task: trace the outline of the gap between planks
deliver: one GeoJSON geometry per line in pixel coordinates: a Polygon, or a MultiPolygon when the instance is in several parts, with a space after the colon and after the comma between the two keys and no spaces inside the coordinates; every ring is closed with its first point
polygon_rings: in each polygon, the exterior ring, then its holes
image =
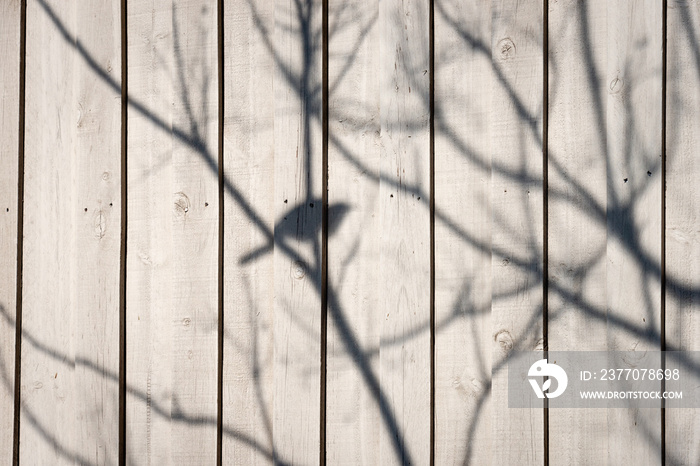
{"type": "Polygon", "coordinates": [[[126,277],[127,263],[126,259],[127,247],[127,140],[128,103],[127,32],[127,0],[121,0],[121,112],[121,225],[120,248],[119,295],[120,324],[119,339],[119,444],[118,460],[121,466],[126,465],[126,336],[126,277]]]}
{"type": "Polygon", "coordinates": [[[225,209],[224,200],[225,183],[224,164],[224,27],[224,5],[223,0],[217,0],[217,44],[218,100],[218,196],[219,200],[218,245],[218,282],[217,286],[218,320],[218,350],[217,373],[217,406],[216,461],[218,466],[223,465],[223,374],[224,352],[224,224],[225,220],[224,213],[225,209]]]}
{"type": "Polygon", "coordinates": [[[322,7],[322,138],[322,221],[321,244],[321,317],[320,386],[319,465],[326,466],[326,412],[327,378],[328,304],[328,178],[329,120],[329,9],[328,0],[322,0],[322,7]]]}
{"type": "Polygon", "coordinates": [[[434,0],[430,0],[429,9],[429,109],[430,116],[429,123],[429,168],[430,172],[429,181],[429,204],[430,268],[429,322],[430,330],[430,411],[430,465],[435,466],[435,332],[435,278],[436,274],[435,265],[435,26],[435,9],[434,0]]]}
{"type": "Polygon", "coordinates": [[[23,236],[24,200],[24,146],[25,124],[26,54],[26,20],[27,0],[22,0],[20,18],[20,53],[19,96],[19,117],[18,170],[17,237],[16,293],[15,340],[14,408],[13,439],[13,465],[19,466],[20,442],[20,418],[21,404],[20,400],[21,392],[21,354],[22,332],[22,285],[23,263],[23,236]]]}
{"type": "MultiPolygon", "coordinates": [[[[543,94],[542,135],[542,147],[543,163],[542,167],[543,199],[543,235],[542,266],[543,302],[542,316],[543,349],[545,360],[548,356],[548,287],[549,283],[548,250],[548,162],[549,158],[548,145],[549,69],[548,16],[549,0],[543,0],[543,94]]],[[[549,406],[548,399],[545,399],[543,413],[543,442],[544,466],[549,466],[549,406]]]]}
{"type": "MultiPolygon", "coordinates": [[[[666,288],[666,159],[666,132],[667,116],[666,112],[667,96],[667,14],[668,4],[667,0],[662,0],[662,78],[661,127],[661,208],[661,234],[660,293],[661,298],[660,307],[660,349],[663,355],[661,363],[664,370],[666,366],[666,359],[665,355],[666,347],[666,308],[665,304],[666,288]]],[[[662,400],[660,421],[661,434],[661,465],[666,466],[666,425],[665,400],[662,400]]],[[[663,380],[661,390],[665,392],[665,380],[663,380]]]]}

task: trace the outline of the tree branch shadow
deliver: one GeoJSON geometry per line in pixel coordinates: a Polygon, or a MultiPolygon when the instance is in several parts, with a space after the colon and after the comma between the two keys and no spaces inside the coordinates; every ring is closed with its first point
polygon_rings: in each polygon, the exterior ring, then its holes
{"type": "MultiPolygon", "coordinates": [[[[549,189],[548,198],[565,202],[592,222],[605,226],[642,270],[648,283],[661,280],[661,263],[642,245],[634,211],[636,199],[642,198],[649,183],[629,184],[628,202],[622,201],[615,187],[618,180],[609,180],[607,204],[602,205],[593,193],[571,175],[552,152],[548,166],[568,185],[566,190],[549,189]]],[[[323,204],[308,188],[302,195],[303,200],[291,206],[288,212],[276,221],[272,230],[266,223],[263,214],[254,208],[243,190],[224,177],[224,190],[264,238],[265,244],[239,258],[240,266],[246,266],[275,250],[300,265],[306,275],[321,277],[321,247],[318,240],[321,223],[320,217],[304,218],[309,204],[323,204]],[[310,243],[313,251],[312,259],[305,258],[296,248],[299,241],[310,243]],[[302,234],[298,227],[300,221],[307,224],[302,234]]],[[[312,27],[312,5],[311,1],[294,0],[299,27],[289,31],[299,35],[304,60],[298,73],[278,49],[252,1],[247,0],[258,32],[286,85],[293,90],[302,106],[301,115],[304,120],[303,146],[308,149],[312,145],[311,127],[322,123],[322,87],[314,84],[310,74],[320,53],[321,32],[312,27]]],[[[376,400],[384,427],[390,432],[396,457],[410,463],[409,450],[390,402],[369,360],[378,353],[379,347],[363,347],[346,317],[346,310],[330,285],[327,292],[329,314],[345,346],[347,354],[376,400]]],[[[179,94],[190,124],[187,128],[171,125],[150,110],[145,104],[128,96],[129,108],[147,119],[154,127],[169,134],[197,153],[213,173],[218,173],[218,158],[202,134],[202,125],[195,109],[198,99],[193,97],[186,71],[189,66],[175,53],[179,94]]],[[[509,259],[510,264],[536,278],[528,283],[531,290],[541,287],[544,282],[540,250],[534,229],[528,228],[526,234],[531,247],[527,255],[486,243],[461,227],[447,211],[436,205],[434,218],[473,250],[509,259]]],[[[644,342],[656,344],[661,338],[658,322],[653,317],[654,298],[649,292],[643,297],[648,309],[646,326],[615,316],[595,305],[564,285],[550,281],[548,291],[592,317],[644,342]]],[[[479,154],[445,118],[440,104],[436,101],[434,109],[435,128],[442,133],[464,157],[486,174],[496,173],[522,186],[541,185],[542,181],[522,167],[514,169],[490,159],[490,154],[479,154]]],[[[263,402],[257,355],[258,335],[254,333],[251,372],[264,415],[269,448],[261,440],[247,437],[234,429],[224,428],[224,434],[253,447],[269,460],[277,464],[284,464],[277,454],[272,439],[271,417],[263,402]]],[[[589,88],[594,89],[593,99],[601,147],[608,147],[604,100],[599,91],[600,74],[596,67],[588,33],[589,27],[584,4],[581,14],[584,60],[587,64],[589,88]]],[[[37,1],[64,39],[96,74],[116,93],[121,93],[121,85],[94,58],[84,44],[75,39],[45,0],[37,1]]],[[[521,138],[531,137],[542,147],[539,117],[531,113],[499,65],[495,63],[491,71],[530,134],[521,134],[521,138]]],[[[375,182],[397,187],[398,182],[361,162],[352,149],[331,133],[328,141],[345,159],[375,182]]],[[[463,45],[491,59],[491,45],[481,42],[448,13],[441,2],[435,2],[436,13],[463,38],[463,45]]],[[[329,84],[329,92],[334,93],[355,59],[361,44],[377,23],[377,16],[366,19],[337,80],[329,84]]],[[[26,417],[46,441],[66,459],[81,464],[90,463],[63,449],[43,426],[35,413],[23,406],[26,417]]],[[[686,299],[700,300],[700,288],[685,284],[680,277],[666,277],[666,293],[686,299]]],[[[184,423],[216,425],[217,419],[193,417],[152,402],[152,408],[156,414],[184,423]]],[[[490,383],[478,401],[466,434],[467,452],[463,464],[469,464],[473,449],[472,439],[490,389],[490,383]]],[[[22,340],[60,363],[65,363],[61,350],[44,345],[37,337],[23,330],[22,340]]],[[[334,12],[331,35],[359,17],[355,11],[340,9],[334,12]]],[[[329,225],[338,225],[353,207],[340,203],[328,207],[329,225]]],[[[105,379],[117,384],[119,374],[107,372],[94,361],[78,358],[75,363],[104,374],[105,379]]],[[[429,208],[429,194],[417,184],[409,182],[400,188],[421,199],[425,209],[429,208]]],[[[582,280],[590,269],[605,256],[605,251],[594,251],[590,260],[575,272],[582,280]]],[[[437,335],[463,315],[456,304],[453,312],[434,327],[437,335]]],[[[430,321],[404,335],[397,335],[392,344],[400,344],[430,329],[430,321]]],[[[305,186],[312,186],[312,172],[311,151],[307,150],[304,156],[308,179],[305,186]]],[[[178,21],[173,7],[173,27],[176,52],[181,47],[178,21]]],[[[498,299],[514,296],[523,290],[515,286],[493,296],[498,299]]],[[[412,76],[419,71],[409,62],[405,79],[419,90],[412,76]]],[[[145,404],[148,395],[127,386],[127,391],[145,404]]],[[[695,373],[700,373],[700,367],[679,355],[682,363],[695,373]]],[[[505,218],[493,217],[493,228],[505,228],[508,224],[505,218]]],[[[421,96],[425,109],[430,109],[430,94],[426,91],[421,96]]],[[[693,52],[700,77],[700,48],[694,47],[693,52]]],[[[1,304],[0,313],[12,326],[15,322],[1,304]]],[[[209,79],[202,79],[201,96],[208,95],[209,79]]],[[[492,374],[501,369],[507,362],[506,358],[493,364],[492,374]]],[[[5,388],[12,386],[11,377],[2,368],[5,388]]],[[[539,316],[532,316],[527,329],[537,328],[539,316]]],[[[652,173],[661,172],[659,161],[647,168],[652,173]]],[[[321,299],[322,289],[320,282],[314,284],[314,293],[321,299]]],[[[490,379],[485,361],[480,368],[485,379],[490,379]]],[[[631,133],[637,122],[631,117],[626,124],[631,133]]],[[[695,38],[691,23],[686,20],[688,36],[695,38]]],[[[202,114],[207,115],[207,100],[202,98],[202,114]]],[[[420,126],[421,121],[407,121],[407,127],[420,126]]],[[[525,335],[515,335],[516,346],[525,339],[525,335]]],[[[633,147],[625,148],[631,165],[633,147]]],[[[548,318],[554,323],[559,316],[555,310],[548,318]]],[[[522,231],[509,231],[514,238],[522,236],[522,231]]],[[[320,338],[310,329],[302,329],[314,338],[320,338]]],[[[255,305],[249,297],[251,320],[255,305]]],[[[463,290],[457,290],[458,301],[463,299],[463,290]]],[[[612,173],[606,151],[607,173],[612,173]]],[[[646,432],[649,442],[655,441],[651,432],[646,432]]],[[[484,313],[490,310],[473,308],[473,312],[484,313]]],[[[668,352],[680,349],[669,344],[668,352]]],[[[206,75],[212,72],[204,67],[201,72],[206,75]]],[[[353,116],[338,114],[339,119],[353,116]]],[[[558,69],[553,61],[550,70],[558,69]]]]}

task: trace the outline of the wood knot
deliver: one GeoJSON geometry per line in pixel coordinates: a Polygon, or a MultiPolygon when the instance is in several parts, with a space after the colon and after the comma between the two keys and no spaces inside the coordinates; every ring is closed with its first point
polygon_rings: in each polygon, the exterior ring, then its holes
{"type": "Polygon", "coordinates": [[[292,265],[291,276],[296,279],[301,279],[305,276],[305,272],[303,264],[299,261],[295,261],[292,265]]]}
{"type": "Polygon", "coordinates": [[[620,79],[620,78],[616,76],[610,83],[609,88],[611,94],[617,94],[621,92],[624,87],[624,81],[620,79]]]}
{"type": "Polygon", "coordinates": [[[510,38],[507,37],[500,40],[497,45],[497,52],[502,60],[506,60],[514,58],[516,54],[516,47],[514,43],[510,38]]]}
{"type": "Polygon", "coordinates": [[[501,349],[504,354],[508,354],[512,350],[513,346],[513,339],[509,331],[504,329],[500,329],[494,336],[494,341],[498,343],[501,349]]]}
{"type": "Polygon", "coordinates": [[[93,230],[96,238],[101,239],[105,236],[107,227],[107,219],[104,211],[101,209],[96,212],[96,213],[93,219],[93,230]]]}
{"type": "Polygon", "coordinates": [[[544,338],[540,338],[536,343],[536,345],[534,349],[536,351],[544,351],[544,338]]]}
{"type": "Polygon", "coordinates": [[[185,193],[181,192],[177,192],[174,196],[174,212],[176,216],[184,217],[188,212],[191,206],[190,201],[188,197],[185,193]]]}

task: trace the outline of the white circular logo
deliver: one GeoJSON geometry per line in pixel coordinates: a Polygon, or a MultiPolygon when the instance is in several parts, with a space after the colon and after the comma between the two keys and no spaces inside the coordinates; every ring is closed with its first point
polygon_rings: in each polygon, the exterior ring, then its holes
{"type": "Polygon", "coordinates": [[[552,379],[556,379],[557,383],[557,390],[551,393],[546,393],[546,398],[555,398],[561,395],[566,389],[568,382],[568,378],[566,372],[559,366],[553,363],[551,364],[547,363],[547,359],[541,359],[532,364],[528,372],[528,377],[550,377],[546,379],[541,387],[536,380],[530,378],[529,381],[534,391],[538,398],[545,398],[545,392],[548,392],[551,385],[552,379]]]}

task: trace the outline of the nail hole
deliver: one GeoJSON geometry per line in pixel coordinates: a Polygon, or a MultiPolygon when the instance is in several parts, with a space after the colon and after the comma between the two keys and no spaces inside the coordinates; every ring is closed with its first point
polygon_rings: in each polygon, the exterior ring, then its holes
{"type": "Polygon", "coordinates": [[[284,203],[287,204],[288,202],[287,198],[286,200],[285,198],[284,203]]]}
{"type": "Polygon", "coordinates": [[[624,183],[626,183],[628,182],[628,178],[624,178],[623,182],[624,180],[624,183]]]}
{"type": "Polygon", "coordinates": [[[647,175],[650,176],[653,174],[649,171],[647,171],[647,175]]]}
{"type": "Polygon", "coordinates": [[[89,210],[86,208],[84,208],[84,211],[86,212],[89,210]]]}
{"type": "Polygon", "coordinates": [[[309,204],[312,209],[314,207],[314,203],[311,203],[309,204]]]}
{"type": "Polygon", "coordinates": [[[393,198],[394,197],[393,194],[390,194],[390,197],[393,198]]]}
{"type": "Polygon", "coordinates": [[[209,206],[208,202],[205,202],[205,207],[208,207],[209,206]]]}

